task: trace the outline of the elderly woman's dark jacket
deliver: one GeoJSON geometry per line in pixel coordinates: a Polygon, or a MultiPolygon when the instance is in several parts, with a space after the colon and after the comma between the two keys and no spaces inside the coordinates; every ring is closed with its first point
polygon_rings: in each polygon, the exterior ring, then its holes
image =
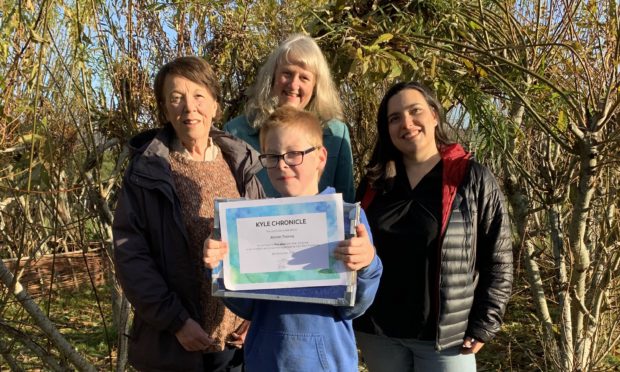
{"type": "MultiPolygon", "coordinates": [[[[139,370],[160,371],[202,371],[202,353],[185,351],[174,335],[190,317],[202,325],[203,313],[199,305],[201,282],[204,278],[195,277],[196,264],[191,262],[188,247],[188,237],[171,173],[169,158],[170,145],[175,132],[168,127],[160,130],[151,130],[138,135],[129,141],[133,155],[125,175],[116,210],[113,225],[114,254],[116,274],[127,297],[134,309],[134,321],[129,342],[129,362],[139,370]]],[[[256,152],[249,145],[219,130],[212,129],[210,135],[218,146],[236,181],[239,194],[253,199],[263,197],[262,187],[255,176],[256,172],[261,169],[256,152]]]]}
{"type": "MultiPolygon", "coordinates": [[[[432,296],[438,304],[436,349],[440,350],[461,345],[466,335],[484,342],[491,340],[500,328],[504,312],[511,293],[513,274],[513,261],[510,224],[502,193],[495,179],[489,170],[477,162],[458,144],[443,146],[440,152],[443,163],[442,190],[442,216],[437,284],[440,291],[432,296]]],[[[369,320],[372,316],[372,307],[367,313],[363,322],[356,323],[356,329],[365,332],[382,332],[368,328],[369,320]]],[[[363,192],[362,206],[369,206],[374,190],[363,192]]],[[[399,247],[384,247],[381,249],[396,249],[399,247]]]]}

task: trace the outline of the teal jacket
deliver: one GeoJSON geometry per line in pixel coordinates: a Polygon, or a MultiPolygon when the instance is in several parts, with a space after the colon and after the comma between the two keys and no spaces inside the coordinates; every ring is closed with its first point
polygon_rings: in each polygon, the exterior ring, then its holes
{"type": "MultiPolygon", "coordinates": [[[[337,192],[342,193],[344,202],[354,202],[353,162],[349,132],[347,126],[342,122],[336,119],[331,119],[325,126],[323,136],[323,142],[328,154],[327,162],[319,183],[319,191],[331,186],[335,188],[337,192]]],[[[259,131],[251,127],[246,117],[242,115],[235,118],[224,125],[224,130],[243,140],[260,152],[259,131]]],[[[279,197],[280,195],[271,184],[265,168],[257,173],[258,178],[262,185],[265,192],[268,197],[279,197]]]]}

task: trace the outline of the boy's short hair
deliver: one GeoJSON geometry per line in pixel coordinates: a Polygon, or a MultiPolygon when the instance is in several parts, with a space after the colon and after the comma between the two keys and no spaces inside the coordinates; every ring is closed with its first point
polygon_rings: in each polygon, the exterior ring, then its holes
{"type": "Polygon", "coordinates": [[[323,128],[318,118],[314,113],[307,111],[298,109],[291,106],[285,105],[276,109],[267,119],[260,129],[259,139],[262,151],[264,151],[266,138],[269,131],[279,128],[296,128],[304,131],[306,137],[312,146],[319,147],[323,147],[323,128]]]}

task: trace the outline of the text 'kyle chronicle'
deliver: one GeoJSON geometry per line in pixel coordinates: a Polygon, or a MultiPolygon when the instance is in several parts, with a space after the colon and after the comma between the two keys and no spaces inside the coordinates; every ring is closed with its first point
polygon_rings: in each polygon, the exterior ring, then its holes
{"type": "Polygon", "coordinates": [[[306,219],[304,218],[300,218],[298,219],[284,219],[278,220],[262,221],[256,222],[256,227],[269,227],[278,226],[297,225],[301,225],[306,224],[306,219]]]}

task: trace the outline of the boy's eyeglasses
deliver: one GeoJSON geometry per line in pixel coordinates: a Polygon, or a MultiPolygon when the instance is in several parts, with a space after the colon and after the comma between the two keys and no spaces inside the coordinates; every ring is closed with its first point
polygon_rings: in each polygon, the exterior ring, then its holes
{"type": "Polygon", "coordinates": [[[277,167],[281,158],[288,166],[296,166],[302,164],[305,155],[317,149],[317,147],[312,147],[304,151],[290,151],[280,155],[276,154],[263,154],[259,155],[259,159],[264,168],[273,168],[277,167]]]}

